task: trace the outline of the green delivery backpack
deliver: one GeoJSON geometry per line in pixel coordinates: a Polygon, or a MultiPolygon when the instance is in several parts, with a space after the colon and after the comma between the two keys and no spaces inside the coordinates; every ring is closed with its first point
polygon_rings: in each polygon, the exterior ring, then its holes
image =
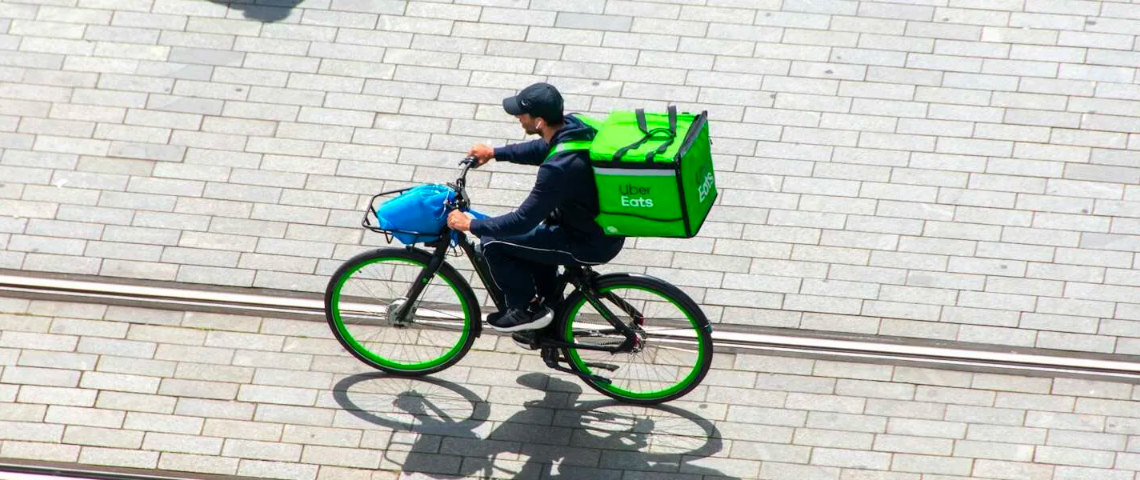
{"type": "Polygon", "coordinates": [[[607,235],[635,237],[677,237],[690,238],[698,234],[717,196],[706,111],[699,114],[677,113],[676,106],[668,106],[668,113],[647,113],[642,109],[612,112],[604,122],[577,114],[573,115],[598,131],[593,141],[573,141],[559,144],[549,155],[568,150],[588,150],[599,197],[600,214],[594,219],[607,235]]]}

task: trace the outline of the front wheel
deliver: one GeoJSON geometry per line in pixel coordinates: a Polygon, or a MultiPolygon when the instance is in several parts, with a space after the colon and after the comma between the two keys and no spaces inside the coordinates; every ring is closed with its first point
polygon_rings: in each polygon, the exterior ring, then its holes
{"type": "Polygon", "coordinates": [[[377,369],[396,375],[417,376],[438,372],[458,362],[472,346],[479,320],[478,303],[469,285],[452,266],[444,263],[432,277],[428,278],[424,289],[408,314],[401,318],[396,312],[407,303],[408,291],[432,259],[426,252],[409,249],[384,248],[359,253],[341,265],[331,277],[326,289],[325,302],[326,318],[334,336],[357,359],[377,369]]]}
{"type": "Polygon", "coordinates": [[[567,299],[560,320],[560,335],[566,342],[615,347],[626,341],[626,337],[599,313],[603,307],[625,324],[636,330],[638,338],[633,353],[612,353],[582,348],[567,348],[562,351],[572,368],[583,373],[605,378],[608,383],[582,376],[583,381],[602,394],[626,403],[653,405],[675,400],[687,394],[701,382],[711,367],[713,348],[709,322],[697,304],[681,290],[662,280],[642,275],[616,274],[598,277],[595,286],[599,295],[596,304],[577,291],[567,299]]]}

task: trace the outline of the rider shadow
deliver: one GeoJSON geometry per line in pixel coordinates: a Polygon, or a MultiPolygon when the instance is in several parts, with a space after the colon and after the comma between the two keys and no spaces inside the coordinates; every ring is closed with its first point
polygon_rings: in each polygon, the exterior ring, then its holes
{"type": "MultiPolygon", "coordinates": [[[[652,478],[656,472],[730,479],[729,475],[710,468],[693,465],[692,461],[714,455],[723,448],[721,435],[713,423],[690,411],[666,405],[647,407],[628,406],[612,400],[577,401],[583,391],[578,384],[539,373],[529,373],[519,377],[518,384],[545,392],[543,399],[526,402],[523,408],[490,430],[482,427],[490,421],[490,404],[460,385],[428,377],[414,379],[454,392],[443,396],[427,396],[410,390],[397,394],[391,405],[411,422],[392,421],[391,414],[366,412],[349,398],[348,389],[360,382],[396,378],[381,374],[365,374],[346,377],[334,387],[334,398],[345,410],[362,419],[401,432],[412,432],[415,439],[398,466],[402,471],[416,474],[414,478],[447,479],[457,478],[578,479],[621,478],[624,470],[639,478],[652,478]],[[469,404],[453,409],[463,411],[466,418],[461,419],[436,403],[453,403],[460,398],[469,404]],[[684,425],[684,432],[670,433],[659,431],[679,422],[684,425]]],[[[401,447],[394,441],[388,449],[401,447]]]]}
{"type": "Polygon", "coordinates": [[[231,9],[241,11],[246,19],[254,20],[266,23],[278,22],[289,17],[290,11],[305,0],[255,0],[220,0],[209,0],[210,2],[218,4],[226,5],[231,9]]]}

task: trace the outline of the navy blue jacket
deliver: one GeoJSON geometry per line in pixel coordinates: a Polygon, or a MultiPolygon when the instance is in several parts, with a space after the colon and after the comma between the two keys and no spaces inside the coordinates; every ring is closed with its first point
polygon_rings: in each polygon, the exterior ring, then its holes
{"type": "Polygon", "coordinates": [[[548,153],[561,142],[573,140],[591,140],[596,132],[572,116],[566,115],[563,127],[554,136],[550,145],[542,139],[495,148],[495,158],[500,161],[539,166],[536,182],[529,195],[515,211],[501,216],[471,221],[471,232],[478,236],[505,237],[527,233],[553,214],[556,223],[562,227],[571,239],[599,246],[612,245],[622,237],[606,236],[594,220],[598,213],[598,195],[587,150],[562,151],[546,160],[548,153]]]}

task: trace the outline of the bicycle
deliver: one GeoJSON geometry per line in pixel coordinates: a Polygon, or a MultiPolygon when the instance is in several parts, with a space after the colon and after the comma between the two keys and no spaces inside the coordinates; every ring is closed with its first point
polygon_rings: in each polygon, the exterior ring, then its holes
{"type": "MultiPolygon", "coordinates": [[[[395,234],[419,234],[416,242],[399,247],[381,247],[361,252],[345,261],[329,278],[324,299],[326,318],[334,336],[355,358],[376,369],[398,376],[419,376],[437,373],[461,361],[482,331],[481,305],[469,281],[446,259],[450,249],[454,256],[466,255],[494,305],[501,310],[506,304],[472,235],[451,230],[446,225],[438,232],[408,232],[383,228],[369,219],[376,214],[378,199],[410,190],[406,188],[374,194],[360,224],[371,231],[385,234],[390,245],[395,234]],[[376,279],[362,281],[363,271],[378,273],[376,279]],[[411,358],[396,358],[398,353],[408,353],[411,358]],[[414,246],[422,237],[424,248],[414,246]]],[[[559,291],[574,287],[555,311],[555,320],[542,330],[512,333],[513,340],[522,347],[539,351],[546,367],[576,375],[597,392],[624,403],[654,405],[682,398],[701,383],[711,366],[713,351],[710,322],[697,303],[683,291],[661,279],[642,274],[624,273],[600,274],[588,266],[563,266],[558,279],[559,291]],[[645,313],[654,308],[675,309],[678,315],[647,328],[647,320],[658,321],[645,313]],[[645,358],[654,364],[643,368],[606,362],[624,353],[631,361],[645,358]],[[650,380],[633,380],[630,376],[641,371],[652,375],[650,380]],[[678,352],[687,352],[686,360],[671,358],[678,352]],[[650,381],[657,381],[655,386],[642,388],[650,381]]],[[[458,163],[464,167],[456,180],[445,185],[455,195],[445,208],[471,212],[466,187],[467,171],[478,166],[476,158],[469,156],[458,163]]]]}

